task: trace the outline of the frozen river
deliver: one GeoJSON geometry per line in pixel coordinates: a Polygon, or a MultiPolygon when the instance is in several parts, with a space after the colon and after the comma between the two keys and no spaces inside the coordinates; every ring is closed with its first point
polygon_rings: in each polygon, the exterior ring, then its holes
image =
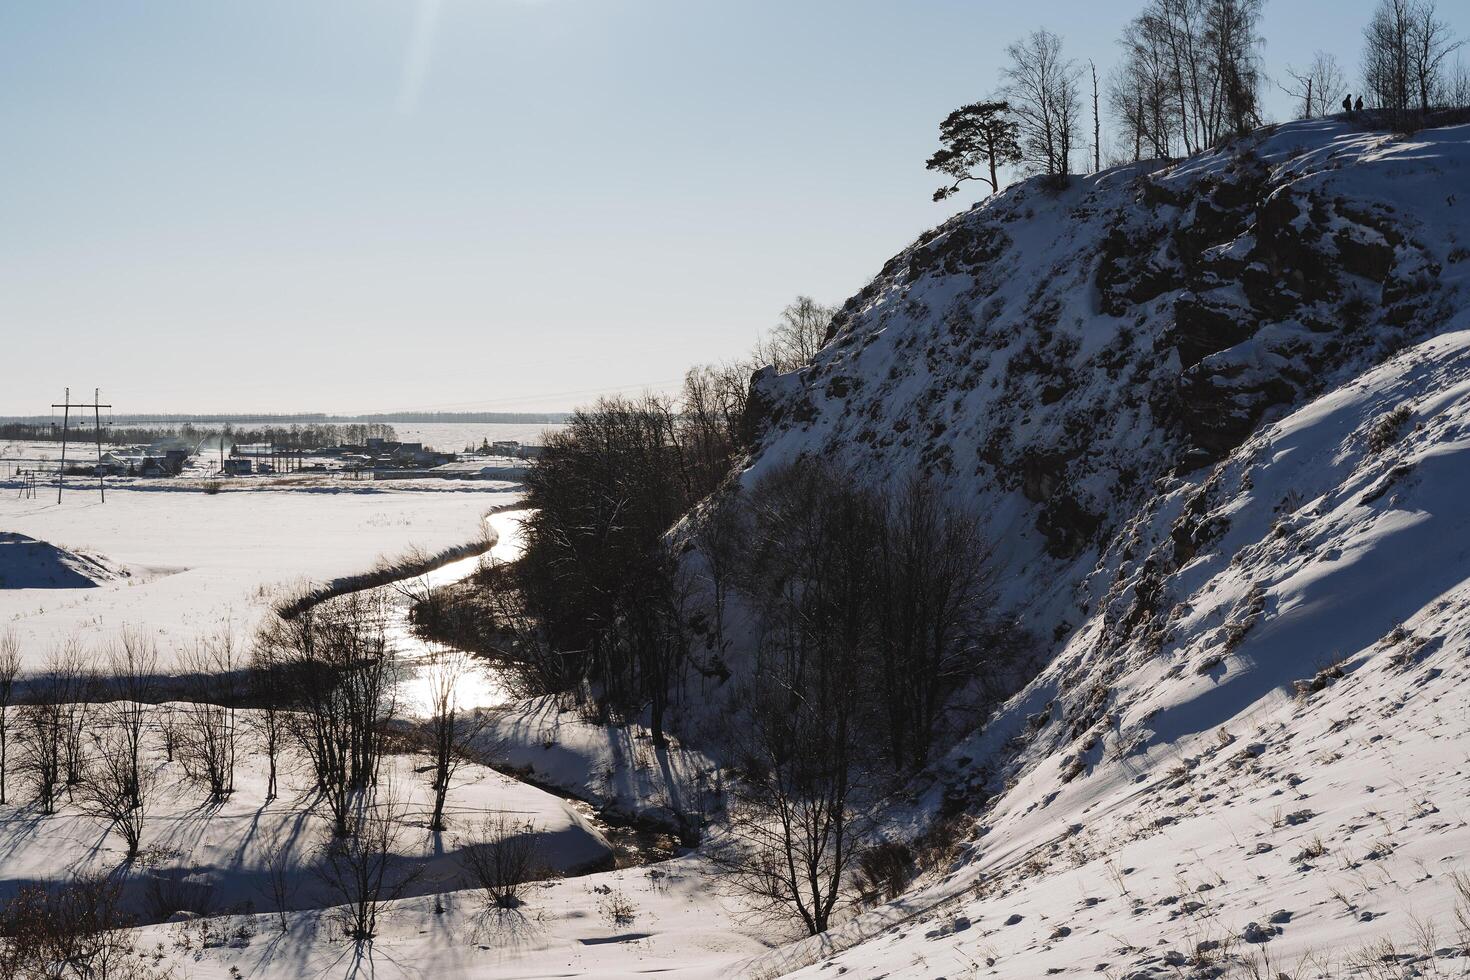
{"type": "MultiPolygon", "coordinates": [[[[399,652],[404,676],[397,688],[398,711],[408,717],[423,717],[430,713],[431,693],[435,688],[436,654],[450,648],[416,635],[409,620],[411,600],[395,592],[389,628],[390,638],[399,652]]],[[[490,552],[453,561],[416,578],[416,587],[440,588],[459,581],[473,574],[483,561],[513,561],[522,550],[522,522],[526,510],[504,510],[485,515],[485,523],[496,536],[496,542],[490,552]]],[[[456,686],[457,708],[462,711],[502,706],[511,700],[511,693],[503,682],[499,671],[473,655],[456,686]]]]}

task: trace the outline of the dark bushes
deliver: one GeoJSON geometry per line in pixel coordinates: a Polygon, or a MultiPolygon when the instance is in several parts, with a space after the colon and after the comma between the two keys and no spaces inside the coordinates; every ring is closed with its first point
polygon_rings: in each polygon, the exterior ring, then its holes
{"type": "Polygon", "coordinates": [[[884,841],[862,852],[858,859],[858,884],[863,897],[870,902],[891,901],[903,893],[919,870],[909,847],[901,842],[884,841]]]}
{"type": "Polygon", "coordinates": [[[131,923],[120,909],[121,888],[117,879],[101,876],[79,876],[55,886],[25,885],[0,911],[0,976],[13,980],[160,980],[166,973],[151,966],[136,950],[127,928],[131,923]]]}
{"type": "Polygon", "coordinates": [[[857,855],[856,846],[863,836],[864,781],[886,760],[896,773],[910,774],[927,763],[945,704],[986,665],[990,568],[973,519],[945,505],[935,489],[916,478],[891,499],[865,488],[842,471],[822,462],[802,461],[772,473],[749,495],[749,550],[740,572],[741,591],[761,632],[756,662],[731,738],[741,773],[731,823],[736,846],[720,855],[732,885],[766,913],[798,918],[812,935],[826,930],[847,877],[854,869],[880,892],[906,884],[909,860],[895,850],[857,855]],[[876,746],[869,734],[875,731],[886,737],[876,746]]]}
{"type": "Polygon", "coordinates": [[[479,837],[468,844],[463,851],[463,860],[473,884],[483,891],[489,904],[499,908],[509,909],[518,907],[526,885],[541,872],[537,828],[531,823],[517,824],[501,814],[486,819],[480,829],[479,837]]]}
{"type": "Polygon", "coordinates": [[[575,414],[566,430],[553,436],[527,481],[531,517],[526,522],[526,548],[514,578],[526,610],[535,618],[542,641],[554,652],[560,666],[553,671],[577,690],[590,692],[604,711],[629,712],[650,707],[655,740],[661,743],[670,680],[685,667],[690,646],[683,608],[689,589],[662,536],[723,477],[736,448],[732,435],[738,420],[720,411],[681,413],[670,400],[647,396],[639,400],[612,399],[575,414]]]}

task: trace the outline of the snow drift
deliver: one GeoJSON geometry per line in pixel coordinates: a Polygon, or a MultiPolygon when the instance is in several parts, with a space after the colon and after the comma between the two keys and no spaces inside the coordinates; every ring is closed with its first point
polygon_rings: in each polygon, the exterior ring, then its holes
{"type": "Polygon", "coordinates": [[[126,575],[126,571],[99,556],[65,549],[20,533],[0,531],[0,589],[59,589],[90,588],[126,575]]]}

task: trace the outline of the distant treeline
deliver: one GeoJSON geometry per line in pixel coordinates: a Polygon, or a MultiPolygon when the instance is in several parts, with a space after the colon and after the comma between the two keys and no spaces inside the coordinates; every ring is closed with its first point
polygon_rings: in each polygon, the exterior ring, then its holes
{"type": "MultiPolygon", "coordinates": [[[[363,444],[369,437],[395,441],[397,437],[393,426],[382,423],[298,423],[264,426],[200,425],[188,420],[179,425],[162,427],[103,425],[100,441],[112,445],[151,444],[170,440],[193,445],[223,438],[229,443],[250,444],[271,444],[282,447],[308,449],[343,444],[363,444]]],[[[61,426],[46,422],[16,422],[0,423],[0,439],[38,441],[61,441],[61,426]]],[[[82,419],[83,424],[73,423],[67,438],[79,442],[94,441],[97,437],[88,420],[82,419]]]]}
{"type": "Polygon", "coordinates": [[[376,421],[410,423],[478,423],[522,424],[560,424],[568,421],[573,413],[563,412],[540,413],[477,412],[405,412],[399,413],[358,415],[350,418],[354,421],[376,421]]]}

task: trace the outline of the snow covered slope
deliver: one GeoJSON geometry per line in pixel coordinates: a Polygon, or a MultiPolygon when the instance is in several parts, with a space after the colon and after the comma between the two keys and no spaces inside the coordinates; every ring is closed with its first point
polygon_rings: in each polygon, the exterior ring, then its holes
{"type": "Polygon", "coordinates": [[[1470,427],[1470,126],[1394,138],[1316,121],[1284,126],[1168,169],[1141,167],[1100,174],[1057,196],[1027,184],[954,220],[898,258],[843,312],[835,338],[807,370],[761,382],[768,424],[751,476],[802,451],[836,455],[878,483],[925,464],[987,519],[1006,570],[1006,592],[1047,650],[1041,674],[935,768],[925,802],[969,800],[975,817],[956,856],[897,902],[746,965],[752,975],[871,976],[1462,976],[1470,966],[1470,427]]]}
{"type": "MultiPolygon", "coordinates": [[[[1428,340],[1255,435],[1201,481],[1177,482],[1138,517],[1095,574],[1113,593],[1040,678],[977,737],[946,759],[950,780],[971,780],[973,793],[1006,787],[948,876],[846,927],[830,938],[859,976],[943,974],[1026,977],[1111,970],[1115,976],[1177,976],[1216,962],[1242,971],[1269,958],[1290,976],[1352,976],[1351,964],[1386,955],[1385,938],[1401,955],[1428,956],[1449,977],[1470,965],[1470,572],[1470,330],[1428,340]],[[1186,525],[1213,527],[1213,540],[1180,562],[1177,531],[1186,525]],[[970,759],[1006,760],[996,779],[970,759]]],[[[781,951],[762,966],[783,972],[823,955],[808,944],[781,951]]]]}
{"type": "Polygon", "coordinates": [[[78,551],[71,551],[17,532],[0,531],[0,589],[58,589],[91,588],[126,575],[125,571],[114,566],[101,557],[78,551]]]}
{"type": "Polygon", "coordinates": [[[1470,197],[1455,203],[1455,190],[1470,186],[1470,127],[1453,127],[1399,139],[1327,120],[1271,128],[1173,167],[1144,163],[1077,179],[1059,194],[1037,179],[1020,184],[940,226],[898,256],[837,315],[834,337],[810,366],[787,376],[762,376],[754,389],[763,431],[751,477],[803,451],[835,456],[875,483],[900,481],[921,466],[984,516],[1006,566],[1009,601],[1024,606],[1040,637],[1081,622],[1071,591],[1162,475],[1197,468],[1225,455],[1264,419],[1329,388],[1419,337],[1443,330],[1470,273],[1470,197]]]}
{"type": "MultiPolygon", "coordinates": [[[[1034,636],[1039,666],[1016,695],[969,731],[887,811],[883,831],[902,837],[926,828],[926,870],[898,900],[846,918],[822,937],[785,944],[792,932],[750,915],[700,851],[658,865],[539,883],[524,910],[488,911],[468,891],[396,901],[372,945],[337,942],[330,911],[295,912],[284,936],[262,915],[148,926],[138,939],[196,978],[588,976],[945,978],[1470,977],[1470,207],[1470,126],[1394,138],[1321,121],[1278,127],[1173,166],[1141,165],[1078,179],[1061,194],[1027,182],[954,219],[900,255],[841,313],[834,338],[807,369],[759,379],[754,396],[763,429],[747,481],[806,451],[836,458],[876,485],[892,485],[922,466],[984,518],[1003,566],[1004,597],[1034,636]]],[[[596,799],[657,805],[703,772],[702,755],[669,767],[636,738],[595,729],[541,701],[506,716],[518,762],[596,799]]],[[[691,695],[682,722],[709,707],[691,695]]],[[[138,569],[137,552],[107,546],[138,569]]]]}

